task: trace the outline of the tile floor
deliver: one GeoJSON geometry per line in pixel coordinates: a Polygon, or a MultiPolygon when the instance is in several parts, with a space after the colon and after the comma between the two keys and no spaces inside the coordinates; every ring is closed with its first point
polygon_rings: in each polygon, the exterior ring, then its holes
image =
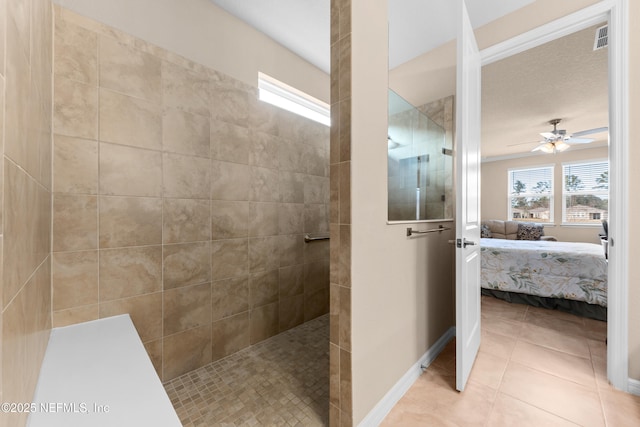
{"type": "Polygon", "coordinates": [[[165,388],[184,427],[243,426],[323,426],[328,424],[329,380],[329,316],[325,315],[295,328],[165,383],[165,388]]]}
{"type": "Polygon", "coordinates": [[[455,391],[455,343],[452,341],[385,418],[381,426],[485,426],[489,427],[566,426],[640,426],[640,398],[614,390],[606,381],[606,323],[583,318],[560,312],[504,302],[490,297],[482,297],[482,338],[480,350],[466,389],[462,394],[455,391]]]}
{"type": "MultiPolygon", "coordinates": [[[[482,344],[465,393],[455,392],[455,344],[453,340],[391,411],[381,426],[484,426],[489,427],[594,426],[625,427],[640,426],[640,398],[615,391],[606,382],[606,324],[564,313],[504,302],[490,297],[482,297],[482,344]]],[[[167,392],[184,426],[322,426],[328,424],[328,317],[326,315],[164,384],[167,392]]]]}

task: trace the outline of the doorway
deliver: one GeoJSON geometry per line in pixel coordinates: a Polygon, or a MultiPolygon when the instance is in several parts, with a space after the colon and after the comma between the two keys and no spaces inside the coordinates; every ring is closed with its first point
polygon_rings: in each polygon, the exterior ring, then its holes
{"type": "MultiPolygon", "coordinates": [[[[624,88],[627,81],[621,46],[613,44],[609,46],[609,76],[610,87],[614,88],[609,95],[610,136],[609,153],[610,167],[612,176],[610,182],[610,222],[615,222],[616,234],[610,226],[610,236],[622,236],[626,227],[626,221],[622,212],[621,200],[628,180],[626,158],[628,140],[626,134],[627,115],[624,98],[627,92],[624,88]]],[[[625,24],[621,18],[623,14],[624,2],[616,2],[615,4],[599,5],[590,7],[502,43],[481,51],[483,65],[489,64],[597,24],[603,21],[608,21],[610,34],[614,34],[611,40],[622,40],[625,24]]],[[[608,346],[607,350],[608,370],[608,378],[615,387],[627,391],[627,357],[627,308],[625,303],[627,291],[627,261],[624,256],[628,244],[619,238],[614,254],[610,253],[608,281],[608,346]]]]}

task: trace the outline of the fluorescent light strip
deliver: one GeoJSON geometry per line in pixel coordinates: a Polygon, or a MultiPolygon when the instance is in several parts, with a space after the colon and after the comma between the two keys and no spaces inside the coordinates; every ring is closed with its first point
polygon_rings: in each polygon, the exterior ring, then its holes
{"type": "Polygon", "coordinates": [[[327,104],[279,81],[263,73],[259,73],[258,79],[259,95],[259,99],[263,101],[310,119],[330,127],[330,110],[327,104]]]}

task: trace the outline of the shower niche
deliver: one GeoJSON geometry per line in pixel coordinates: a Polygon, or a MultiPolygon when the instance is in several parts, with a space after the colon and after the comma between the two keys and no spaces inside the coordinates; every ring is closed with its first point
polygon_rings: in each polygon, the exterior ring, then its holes
{"type": "Polygon", "coordinates": [[[392,90],[389,90],[388,135],[388,222],[440,221],[453,219],[453,157],[452,153],[453,97],[445,98],[416,108],[392,90]]]}

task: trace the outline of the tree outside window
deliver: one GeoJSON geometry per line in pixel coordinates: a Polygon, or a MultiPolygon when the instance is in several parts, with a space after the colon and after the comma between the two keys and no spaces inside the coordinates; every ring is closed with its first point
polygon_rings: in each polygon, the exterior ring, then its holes
{"type": "Polygon", "coordinates": [[[608,161],[598,161],[595,162],[564,164],[563,169],[564,186],[563,191],[563,224],[600,224],[602,220],[608,220],[608,184],[609,180],[608,161]]]}
{"type": "Polygon", "coordinates": [[[509,170],[510,199],[508,217],[515,220],[548,223],[553,221],[553,167],[519,169],[513,169],[509,170]]]}

